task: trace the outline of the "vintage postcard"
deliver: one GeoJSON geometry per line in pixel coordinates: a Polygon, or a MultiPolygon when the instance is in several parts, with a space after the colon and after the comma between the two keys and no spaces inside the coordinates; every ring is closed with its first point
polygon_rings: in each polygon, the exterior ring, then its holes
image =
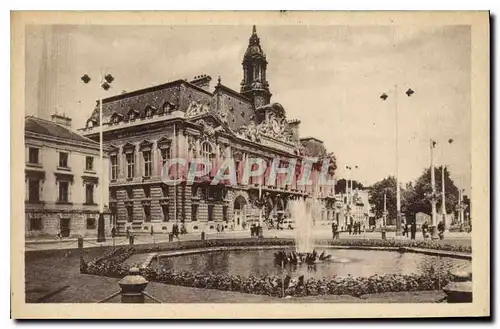
{"type": "Polygon", "coordinates": [[[489,12],[280,12],[12,12],[12,317],[17,318],[353,318],[490,316],[489,97],[489,12]]]}

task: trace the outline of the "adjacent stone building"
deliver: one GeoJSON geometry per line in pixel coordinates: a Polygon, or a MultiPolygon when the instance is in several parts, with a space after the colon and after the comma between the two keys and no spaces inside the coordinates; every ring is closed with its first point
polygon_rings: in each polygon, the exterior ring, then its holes
{"type": "MultiPolygon", "coordinates": [[[[327,153],[322,141],[314,138],[301,139],[299,132],[300,121],[288,119],[282,105],[271,101],[272,96],[266,74],[267,61],[254,26],[242,63],[243,75],[240,92],[225,86],[219,76],[214,89],[210,87],[211,77],[206,75],[197,76],[191,81],[179,80],[103,99],[103,125],[104,143],[109,148],[110,164],[110,208],[116,218],[119,232],[129,229],[133,232],[171,231],[173,223],[184,225],[188,231],[215,230],[218,226],[227,229],[246,229],[250,224],[258,222],[261,206],[264,218],[273,218],[274,214],[286,213],[288,201],[295,198],[304,198],[331,194],[330,188],[298,184],[300,169],[307,157],[317,164],[325,157],[333,157],[327,153]],[[250,179],[247,183],[210,185],[209,180],[214,176],[213,172],[205,179],[199,179],[192,184],[168,185],[162,180],[163,166],[169,159],[180,158],[190,160],[201,157],[218,164],[229,158],[234,159],[240,177],[241,166],[250,158],[263,158],[269,166],[275,158],[279,157],[281,168],[288,167],[291,159],[297,159],[296,173],[292,183],[288,184],[282,180],[275,182],[266,179],[250,179]]],[[[81,133],[87,137],[97,141],[99,137],[99,106],[98,102],[81,133]]],[[[335,169],[334,163],[328,172],[331,177],[335,169]]],[[[315,165],[312,169],[316,174],[321,166],[315,165]]]]}
{"type": "MultiPolygon", "coordinates": [[[[108,194],[107,176],[108,170],[104,171],[103,182],[99,179],[101,169],[99,163],[99,144],[72,131],[71,126],[71,119],[61,115],[52,115],[52,121],[46,120],[31,116],[25,118],[25,182],[26,186],[25,205],[25,226],[26,236],[55,236],[60,234],[64,237],[70,237],[96,235],[99,212],[99,205],[101,189],[100,184],[104,184],[104,202],[107,206],[108,194]]],[[[108,231],[111,226],[108,215],[104,226],[108,231]]],[[[103,167],[108,168],[109,164],[106,156],[103,167]]]]}

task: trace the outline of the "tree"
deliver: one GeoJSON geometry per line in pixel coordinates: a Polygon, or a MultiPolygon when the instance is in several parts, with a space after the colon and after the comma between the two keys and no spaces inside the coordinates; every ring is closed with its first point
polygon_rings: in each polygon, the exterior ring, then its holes
{"type": "MultiPolygon", "coordinates": [[[[346,187],[347,182],[346,179],[341,179],[337,181],[336,180],[335,189],[335,193],[346,193],[347,188],[346,187]]],[[[354,190],[358,188],[358,189],[362,189],[364,185],[354,180],[352,180],[352,187],[354,190]]]]}
{"type": "MultiPolygon", "coordinates": [[[[428,167],[416,181],[412,192],[407,195],[406,212],[412,216],[419,212],[422,212],[427,214],[431,214],[431,201],[430,196],[432,191],[430,169],[428,167]]],[[[445,168],[445,189],[446,211],[448,213],[453,213],[456,208],[458,197],[458,190],[450,176],[450,172],[445,168]]],[[[442,196],[441,198],[442,184],[441,173],[442,167],[435,168],[436,192],[439,196],[437,200],[436,207],[438,213],[441,213],[442,196]]]]}
{"type": "Polygon", "coordinates": [[[397,208],[396,201],[396,178],[393,176],[389,176],[376,183],[371,186],[369,194],[369,201],[373,208],[373,211],[377,219],[383,217],[384,205],[384,193],[386,197],[386,203],[388,214],[387,221],[386,223],[390,225],[394,224],[394,220],[396,217],[396,212],[397,208]]]}

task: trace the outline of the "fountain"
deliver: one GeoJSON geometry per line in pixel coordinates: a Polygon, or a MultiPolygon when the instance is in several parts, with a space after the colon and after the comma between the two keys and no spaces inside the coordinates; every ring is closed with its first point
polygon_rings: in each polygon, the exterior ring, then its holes
{"type": "Polygon", "coordinates": [[[319,255],[314,249],[313,226],[313,220],[318,205],[314,199],[304,200],[298,199],[300,200],[293,200],[289,202],[291,216],[295,223],[296,228],[295,231],[295,244],[296,248],[295,252],[287,253],[283,251],[275,253],[274,257],[276,265],[281,265],[290,264],[295,265],[303,263],[310,265],[320,262],[323,262],[331,259],[331,255],[327,255],[324,251],[319,255]]]}

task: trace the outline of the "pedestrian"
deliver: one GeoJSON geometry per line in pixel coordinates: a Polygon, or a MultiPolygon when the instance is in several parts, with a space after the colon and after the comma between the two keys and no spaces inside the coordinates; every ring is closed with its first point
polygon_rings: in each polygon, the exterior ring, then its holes
{"type": "Polygon", "coordinates": [[[425,239],[427,238],[428,227],[428,224],[426,220],[422,225],[421,228],[424,240],[425,239]]]}
{"type": "Polygon", "coordinates": [[[114,225],[111,230],[111,234],[114,239],[116,235],[116,228],[114,225]]]}
{"type": "Polygon", "coordinates": [[[350,236],[352,233],[352,224],[348,224],[347,227],[348,225],[348,231],[350,236]]]}
{"type": "Polygon", "coordinates": [[[335,223],[332,223],[332,236],[334,240],[336,237],[336,232],[335,223]]]}
{"type": "Polygon", "coordinates": [[[442,240],[444,239],[445,224],[443,220],[442,220],[438,223],[437,227],[438,233],[438,235],[441,241],[442,240]]]}
{"type": "Polygon", "coordinates": [[[179,240],[180,240],[179,235],[179,228],[177,224],[174,224],[172,228],[172,232],[174,237],[175,237],[179,240]]]}
{"type": "Polygon", "coordinates": [[[411,225],[411,240],[415,240],[416,234],[416,228],[417,228],[416,224],[416,220],[414,219],[413,218],[411,225]]]}

